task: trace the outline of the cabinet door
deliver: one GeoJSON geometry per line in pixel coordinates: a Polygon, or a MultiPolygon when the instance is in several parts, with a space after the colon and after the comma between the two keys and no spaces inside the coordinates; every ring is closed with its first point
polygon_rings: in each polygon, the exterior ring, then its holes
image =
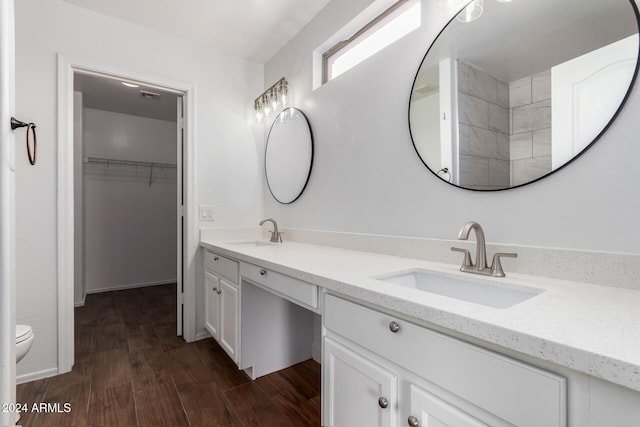
{"type": "Polygon", "coordinates": [[[220,288],[220,279],[205,269],[205,327],[214,338],[218,341],[219,327],[219,306],[220,294],[218,293],[220,288]]]}
{"type": "Polygon", "coordinates": [[[461,410],[423,389],[412,384],[410,387],[410,416],[408,420],[404,420],[405,424],[414,427],[487,427],[487,425],[479,421],[461,410]]]}
{"type": "Polygon", "coordinates": [[[238,316],[239,296],[238,287],[222,279],[219,282],[219,289],[221,290],[220,299],[220,319],[218,335],[218,341],[234,362],[238,362],[237,352],[238,332],[238,316]]]}
{"type": "Polygon", "coordinates": [[[324,358],[323,373],[324,389],[322,398],[324,409],[324,425],[344,427],[370,427],[394,425],[397,411],[397,376],[384,368],[369,358],[359,354],[355,351],[340,344],[330,338],[324,337],[324,358]]]}

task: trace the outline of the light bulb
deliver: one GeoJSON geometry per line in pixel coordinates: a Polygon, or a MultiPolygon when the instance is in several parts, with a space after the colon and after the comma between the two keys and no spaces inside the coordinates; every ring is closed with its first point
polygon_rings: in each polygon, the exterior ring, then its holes
{"type": "Polygon", "coordinates": [[[278,100],[276,95],[272,92],[270,96],[270,104],[273,111],[277,110],[278,106],[278,100]]]}
{"type": "Polygon", "coordinates": [[[468,23],[466,22],[471,22],[479,18],[483,13],[483,0],[475,0],[468,4],[458,15],[457,18],[458,21],[468,23]]]}
{"type": "Polygon", "coordinates": [[[254,104],[254,108],[256,116],[256,118],[259,123],[262,121],[263,113],[261,106],[261,104],[259,100],[256,100],[254,104]]]}
{"type": "Polygon", "coordinates": [[[267,95],[263,95],[260,100],[260,104],[263,115],[266,119],[270,112],[271,112],[270,105],[266,96],[267,95]]]}
{"type": "Polygon", "coordinates": [[[282,109],[286,106],[288,99],[288,88],[286,80],[282,79],[278,86],[278,96],[282,109]]]}

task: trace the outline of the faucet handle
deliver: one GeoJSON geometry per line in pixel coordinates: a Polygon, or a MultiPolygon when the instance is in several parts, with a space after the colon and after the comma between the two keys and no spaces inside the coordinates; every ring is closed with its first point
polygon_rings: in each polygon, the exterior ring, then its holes
{"type": "Polygon", "coordinates": [[[282,238],[282,234],[283,236],[284,232],[278,232],[277,234],[277,238],[280,243],[284,242],[283,241],[282,238]]]}
{"type": "Polygon", "coordinates": [[[473,266],[471,259],[470,251],[466,249],[454,247],[451,247],[451,251],[464,253],[464,258],[462,267],[468,267],[473,266]]]}
{"type": "Polygon", "coordinates": [[[495,253],[493,257],[492,264],[491,263],[492,276],[502,277],[506,276],[502,267],[500,258],[502,257],[517,258],[517,253],[495,253]]]}

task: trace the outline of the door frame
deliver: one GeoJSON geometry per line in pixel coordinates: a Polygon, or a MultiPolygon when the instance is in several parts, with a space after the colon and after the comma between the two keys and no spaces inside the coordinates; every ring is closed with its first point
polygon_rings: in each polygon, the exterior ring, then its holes
{"type": "Polygon", "coordinates": [[[173,92],[182,96],[184,101],[184,140],[183,177],[184,205],[183,210],[184,220],[182,257],[181,262],[184,273],[183,310],[185,314],[183,324],[183,336],[186,341],[193,341],[196,337],[195,299],[196,282],[195,259],[198,247],[197,224],[195,200],[196,189],[195,170],[195,145],[196,87],[192,84],[124,70],[120,70],[81,59],[68,57],[58,54],[58,76],[57,191],[57,226],[58,258],[57,262],[58,304],[58,373],[70,372],[74,363],[74,176],[73,111],[74,73],[80,73],[110,78],[144,82],[145,85],[173,92]]]}
{"type": "MultiPolygon", "coordinates": [[[[15,138],[9,124],[10,118],[15,112],[15,45],[14,22],[14,0],[0,1],[0,165],[0,337],[2,344],[0,348],[0,403],[11,404],[16,402],[15,305],[16,278],[15,257],[15,138]]],[[[0,411],[0,425],[14,425],[17,421],[17,413],[7,411],[0,411]]]]}

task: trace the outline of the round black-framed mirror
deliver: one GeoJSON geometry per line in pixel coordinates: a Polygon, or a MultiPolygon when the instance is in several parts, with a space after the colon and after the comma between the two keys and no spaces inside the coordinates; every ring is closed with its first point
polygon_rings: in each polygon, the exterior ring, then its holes
{"type": "Polygon", "coordinates": [[[272,124],[268,135],[265,150],[265,174],[268,187],[275,200],[283,204],[290,204],[297,200],[305,190],[311,174],[314,152],[313,136],[310,124],[306,116],[300,109],[290,107],[283,110],[277,115],[272,124]]]}
{"type": "MultiPolygon", "coordinates": [[[[439,178],[457,187],[473,190],[492,191],[519,187],[539,180],[562,168],[581,155],[601,137],[615,119],[630,94],[637,76],[639,51],[638,33],[640,22],[637,6],[633,0],[614,0],[605,2],[597,0],[516,0],[509,2],[484,0],[482,14],[472,22],[462,22],[454,16],[436,38],[425,55],[415,77],[409,104],[409,127],[414,148],[424,165],[439,178]]],[[[460,0],[453,14],[476,2],[460,0]]],[[[455,3],[438,1],[438,5],[455,3]]]]}

